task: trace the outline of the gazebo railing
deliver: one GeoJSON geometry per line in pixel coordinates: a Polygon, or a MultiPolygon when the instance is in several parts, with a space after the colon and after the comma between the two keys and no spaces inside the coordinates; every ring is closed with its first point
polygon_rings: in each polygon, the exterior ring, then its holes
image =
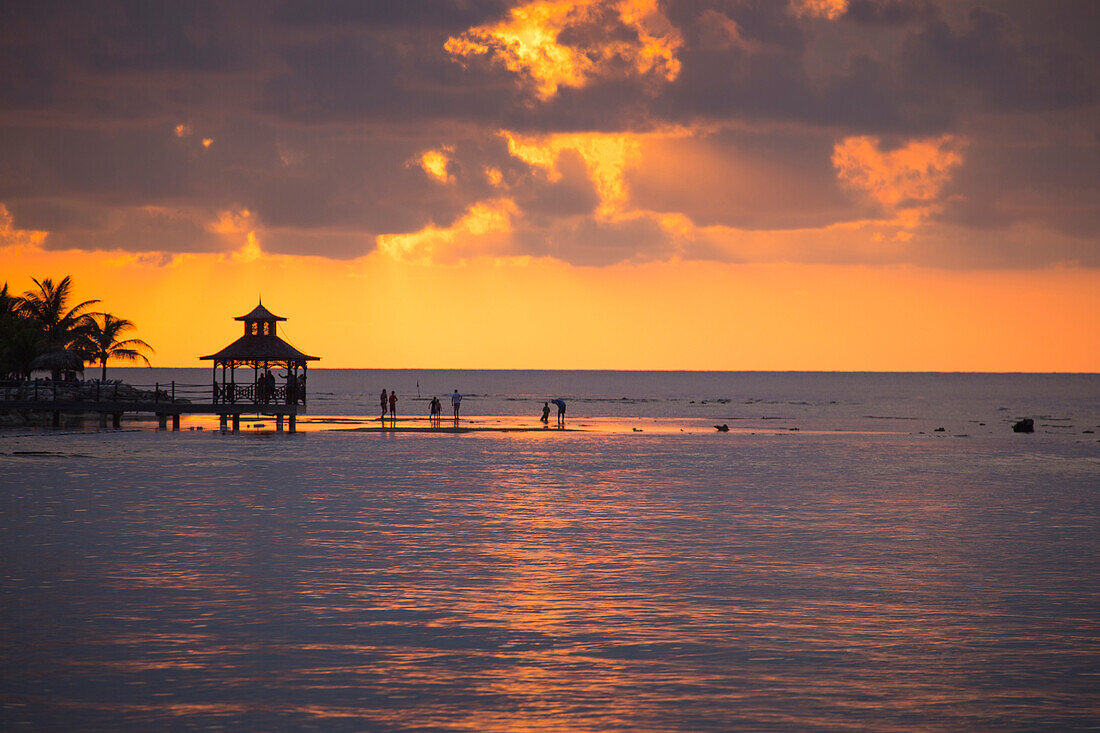
{"type": "Polygon", "coordinates": [[[306,393],[300,388],[293,390],[293,400],[288,400],[287,389],[286,385],[276,385],[274,389],[269,391],[262,389],[256,384],[241,384],[231,383],[219,384],[214,381],[213,386],[214,404],[238,404],[242,403],[259,405],[266,404],[305,404],[306,393]]]}

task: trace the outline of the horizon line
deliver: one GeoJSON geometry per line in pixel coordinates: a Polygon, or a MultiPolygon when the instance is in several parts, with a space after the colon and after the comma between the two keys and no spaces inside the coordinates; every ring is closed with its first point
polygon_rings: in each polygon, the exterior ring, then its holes
{"type": "MultiPolygon", "coordinates": [[[[603,368],[491,367],[330,367],[314,366],[312,371],[496,371],[569,372],[608,372],[631,373],[653,372],[664,373],[718,373],[741,374],[963,374],[986,375],[1047,375],[1100,376],[1100,371],[964,370],[940,369],[909,370],[899,369],[736,369],[603,368]]],[[[191,366],[163,366],[159,365],[139,366],[118,365],[107,367],[111,369],[193,369],[209,371],[206,365],[191,366]]]]}

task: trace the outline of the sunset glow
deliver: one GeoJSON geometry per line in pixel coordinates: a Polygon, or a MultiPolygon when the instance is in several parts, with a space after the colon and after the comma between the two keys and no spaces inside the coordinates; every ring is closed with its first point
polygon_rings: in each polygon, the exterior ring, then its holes
{"type": "Polygon", "coordinates": [[[156,347],[155,365],[183,367],[234,330],[232,319],[260,296],[289,318],[301,347],[325,357],[322,366],[1065,371],[1100,371],[1100,267],[1096,50],[1070,5],[1056,3],[1043,15],[1008,4],[823,0],[694,6],[645,0],[536,0],[480,10],[460,3],[447,15],[414,8],[393,16],[367,6],[302,16],[282,11],[248,15],[226,8],[160,20],[107,17],[103,45],[65,42],[84,33],[84,15],[58,16],[53,39],[30,16],[12,15],[10,54],[53,54],[57,73],[41,80],[13,73],[1,108],[0,245],[4,281],[21,293],[33,277],[73,276],[80,297],[101,297],[156,347]]]}

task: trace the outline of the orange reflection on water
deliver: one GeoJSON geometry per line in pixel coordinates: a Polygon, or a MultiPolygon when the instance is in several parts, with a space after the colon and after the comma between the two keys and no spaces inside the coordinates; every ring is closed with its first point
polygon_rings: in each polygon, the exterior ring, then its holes
{"type": "MultiPolygon", "coordinates": [[[[151,724],[167,721],[260,728],[318,723],[469,730],[628,730],[861,727],[883,729],[963,727],[1013,711],[1022,727],[1037,726],[1048,711],[1020,703],[1029,694],[1062,701],[1084,687],[1071,673],[1095,651],[1094,623],[1027,603],[1027,594],[1060,587],[1054,566],[1028,549],[1055,540],[1000,484],[982,483],[968,461],[1011,475],[1013,466],[953,442],[903,436],[650,435],[551,431],[461,435],[334,433],[286,442],[208,436],[200,460],[115,459],[111,483],[83,473],[69,489],[91,483],[98,493],[88,531],[111,527],[100,561],[69,558],[82,583],[58,618],[87,619],[86,634],[49,662],[111,701],[111,710],[151,724]]],[[[103,700],[69,683],[63,705],[91,713],[109,710],[103,700]]],[[[164,449],[166,435],[126,435],[164,449]]],[[[1080,610],[1082,598],[1063,593],[1058,602],[1080,610]]]]}

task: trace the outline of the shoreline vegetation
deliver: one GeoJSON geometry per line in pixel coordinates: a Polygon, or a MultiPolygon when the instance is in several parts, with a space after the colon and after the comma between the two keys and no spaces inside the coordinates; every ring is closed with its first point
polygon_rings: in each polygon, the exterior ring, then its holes
{"type": "Polygon", "coordinates": [[[133,322],[110,313],[90,310],[101,300],[91,299],[70,306],[73,297],[73,283],[70,276],[66,276],[55,284],[51,278],[31,279],[36,287],[19,296],[10,293],[7,281],[0,289],[0,380],[28,381],[34,372],[49,372],[52,381],[74,381],[77,373],[83,374],[86,364],[101,366],[100,382],[106,382],[108,360],[151,363],[145,354],[156,351],[142,339],[127,336],[137,328],[133,322]]]}
{"type": "MultiPolygon", "coordinates": [[[[55,401],[88,401],[105,390],[124,399],[136,400],[155,397],[154,392],[142,390],[118,380],[107,381],[107,364],[109,360],[150,363],[146,355],[155,350],[142,339],[129,336],[137,328],[132,321],[107,312],[91,309],[102,301],[93,298],[73,305],[73,281],[69,275],[55,283],[51,278],[31,279],[35,287],[27,290],[21,296],[12,294],[6,281],[0,289],[0,380],[5,400],[36,400],[41,392],[55,401]],[[95,381],[82,379],[86,365],[100,365],[100,378],[95,381]],[[32,379],[36,372],[49,374],[46,379],[32,379]]],[[[48,414],[38,411],[0,410],[0,426],[34,425],[46,421],[48,414]]],[[[66,418],[84,414],[65,411],[66,418]]]]}

